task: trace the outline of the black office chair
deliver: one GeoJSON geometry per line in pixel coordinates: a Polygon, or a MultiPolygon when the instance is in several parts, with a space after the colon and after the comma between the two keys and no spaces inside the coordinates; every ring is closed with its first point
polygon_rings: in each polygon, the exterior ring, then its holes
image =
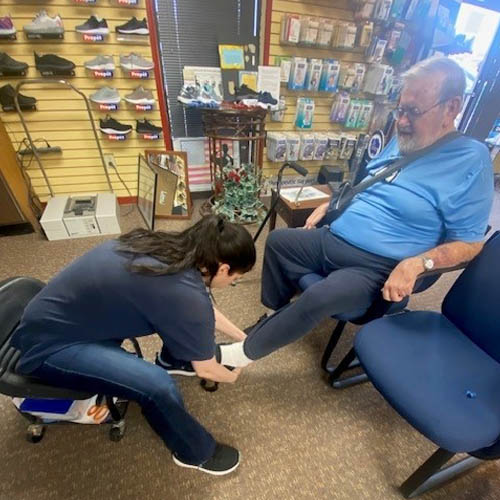
{"type": "MultiPolygon", "coordinates": [[[[11,337],[20,320],[26,306],[40,291],[45,285],[42,281],[27,277],[16,277],[0,282],[0,394],[12,397],[27,398],[85,400],[91,398],[93,394],[46,385],[39,378],[16,374],[16,368],[21,353],[10,344],[11,337]]],[[[113,442],[121,440],[125,432],[125,416],[128,405],[127,401],[114,402],[112,395],[103,395],[109,410],[111,418],[110,438],[113,442]]],[[[20,412],[30,423],[27,430],[27,440],[33,443],[39,442],[43,437],[46,425],[42,419],[24,412],[20,412]]],[[[135,339],[130,339],[138,356],[142,357],[142,353],[139,345],[135,339]]]]}

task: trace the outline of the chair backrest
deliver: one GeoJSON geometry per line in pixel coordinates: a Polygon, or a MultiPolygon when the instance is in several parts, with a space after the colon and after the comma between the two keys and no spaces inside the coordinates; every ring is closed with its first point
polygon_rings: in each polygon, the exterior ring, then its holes
{"type": "Polygon", "coordinates": [[[497,231],[486,243],[482,251],[467,267],[457,280],[444,299],[442,307],[443,314],[477,345],[500,363],[500,231],[497,231]]]}
{"type": "Polygon", "coordinates": [[[43,282],[36,279],[25,277],[14,277],[0,282],[0,347],[8,340],[17,326],[21,318],[26,305],[35,297],[45,285],[43,282]]]}

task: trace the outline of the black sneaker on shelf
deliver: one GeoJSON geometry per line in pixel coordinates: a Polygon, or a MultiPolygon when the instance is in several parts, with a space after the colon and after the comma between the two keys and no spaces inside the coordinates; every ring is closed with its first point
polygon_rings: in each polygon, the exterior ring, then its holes
{"type": "Polygon", "coordinates": [[[127,134],[131,132],[133,128],[131,125],[119,123],[119,122],[107,115],[105,119],[100,119],[99,122],[100,127],[100,131],[107,135],[118,134],[122,135],[123,134],[127,134]]]}
{"type": "MultiPolygon", "coordinates": [[[[13,86],[8,84],[0,88],[0,103],[4,111],[11,110],[15,110],[15,101],[14,103],[15,90],[13,86]]],[[[23,95],[24,94],[18,94],[18,99],[19,105],[22,110],[27,110],[31,109],[35,106],[37,101],[35,98],[23,95]]]]}
{"type": "Polygon", "coordinates": [[[122,34],[145,35],[149,35],[149,30],[147,24],[147,20],[144,18],[141,22],[135,16],[125,23],[121,25],[116,26],[115,29],[117,33],[122,34]]]}
{"type": "Polygon", "coordinates": [[[191,362],[178,360],[169,362],[164,361],[160,356],[158,352],[156,355],[155,364],[160,367],[164,369],[171,375],[195,376],[196,374],[191,362]]]}
{"type": "Polygon", "coordinates": [[[0,72],[9,73],[9,72],[16,73],[26,71],[28,68],[28,64],[20,61],[15,60],[6,53],[0,51],[0,72]]]}
{"type": "Polygon", "coordinates": [[[183,461],[174,453],[172,456],[175,464],[182,467],[191,468],[213,475],[220,476],[228,474],[235,470],[239,466],[240,460],[240,454],[238,450],[228,445],[216,443],[215,451],[212,457],[202,464],[191,464],[183,461]]]}
{"type": "Polygon", "coordinates": [[[155,126],[155,125],[150,122],[146,119],[142,120],[137,120],[136,128],[136,132],[139,134],[161,134],[162,132],[162,127],[155,126]]]}
{"type": "Polygon", "coordinates": [[[79,33],[86,34],[106,35],[109,34],[109,28],[106,20],[92,15],[86,22],[81,25],[75,26],[75,31],[79,33]]]}
{"type": "Polygon", "coordinates": [[[242,330],[248,335],[253,329],[259,325],[265,320],[268,318],[268,314],[266,313],[265,313],[253,324],[242,330]]]}
{"type": "Polygon", "coordinates": [[[259,94],[258,101],[258,105],[261,107],[265,109],[269,108],[273,109],[277,108],[278,102],[269,92],[260,92],[259,94]]]}
{"type": "Polygon", "coordinates": [[[235,90],[235,100],[237,101],[259,99],[259,92],[257,92],[248,87],[246,84],[243,84],[235,90]]]}
{"type": "Polygon", "coordinates": [[[54,72],[69,72],[73,70],[76,66],[72,61],[68,60],[54,54],[38,55],[35,51],[34,55],[35,59],[35,65],[37,70],[41,72],[49,71],[54,72]]]}

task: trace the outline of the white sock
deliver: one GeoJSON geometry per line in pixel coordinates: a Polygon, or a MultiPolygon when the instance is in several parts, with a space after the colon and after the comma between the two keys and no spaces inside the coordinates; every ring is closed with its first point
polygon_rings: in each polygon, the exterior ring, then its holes
{"type": "Polygon", "coordinates": [[[246,356],[243,349],[244,341],[234,343],[225,345],[220,345],[221,359],[220,364],[229,366],[234,367],[244,367],[254,361],[246,356]]]}

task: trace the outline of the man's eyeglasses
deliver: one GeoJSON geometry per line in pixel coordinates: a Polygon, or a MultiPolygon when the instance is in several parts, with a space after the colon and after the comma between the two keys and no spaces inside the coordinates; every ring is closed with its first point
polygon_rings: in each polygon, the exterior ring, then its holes
{"type": "Polygon", "coordinates": [[[425,111],[420,111],[419,107],[410,107],[402,106],[395,108],[392,112],[394,119],[399,120],[406,115],[409,121],[414,121],[430,111],[439,105],[449,100],[450,99],[444,99],[439,101],[425,111]]]}

